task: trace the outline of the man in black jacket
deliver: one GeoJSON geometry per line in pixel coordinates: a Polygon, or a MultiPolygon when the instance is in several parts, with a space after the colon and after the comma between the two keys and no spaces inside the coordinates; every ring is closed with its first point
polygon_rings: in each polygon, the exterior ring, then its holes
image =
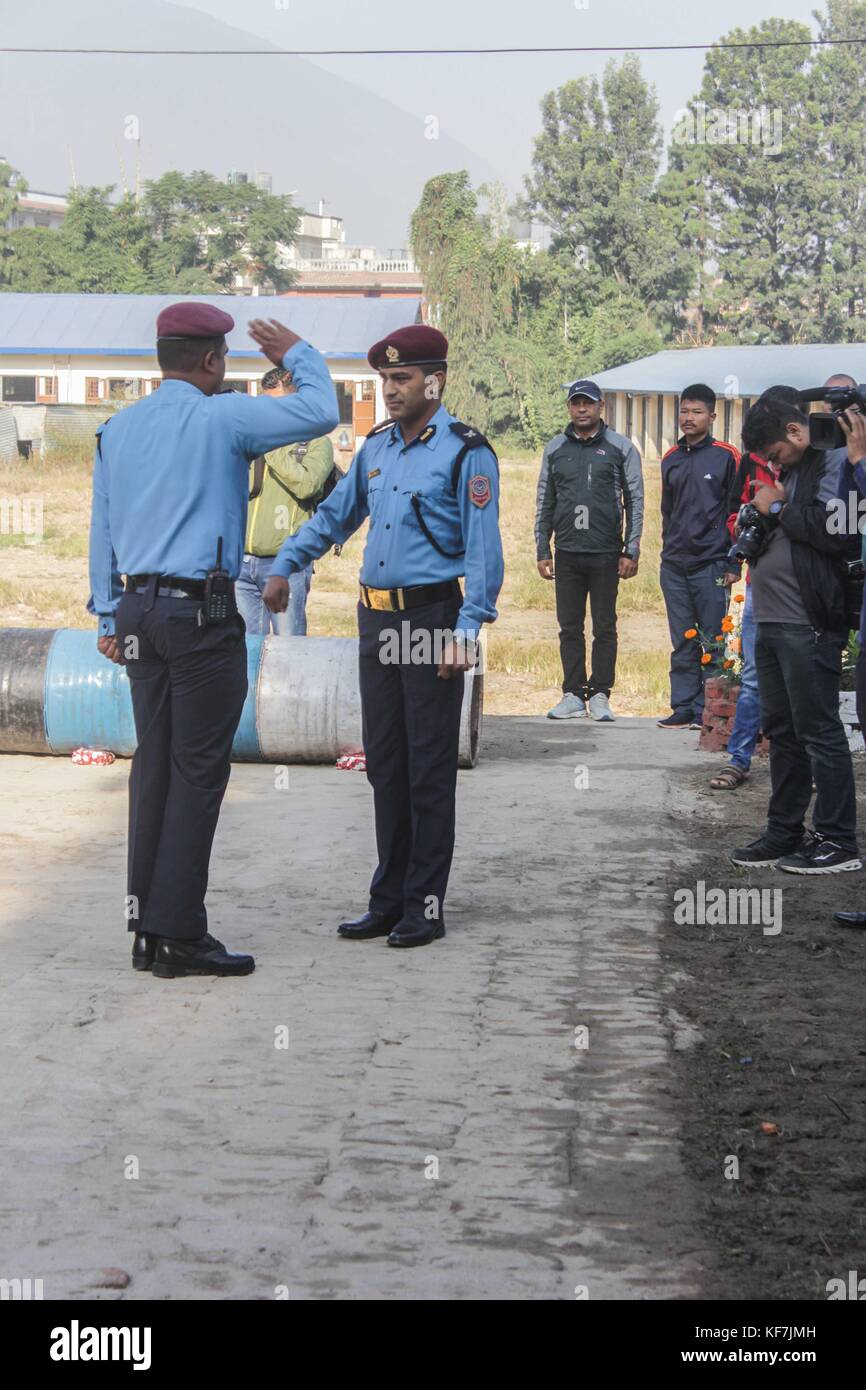
{"type": "Polygon", "coordinates": [[[838,463],[810,447],[808,419],[797,406],[768,395],[751,408],[744,423],[743,443],[782,469],[778,486],[758,489],[753,502],[770,529],[766,547],[751,565],[752,599],[757,626],[756,657],[763,729],[770,741],[771,794],[766,830],[757,840],[729,855],[733,862],[746,868],[773,865],[793,874],[824,874],[862,868],[856,837],[856,800],[851,756],[839,713],[841,658],[849,634],[841,566],[849,541],[830,524],[827,505],[836,496],[838,463]],[[813,782],[817,790],[812,832],[803,833],[813,782]]]}
{"type": "Polygon", "coordinates": [[[580,379],[568,386],[567,401],[570,423],[545,446],[538,483],[535,531],[538,571],[543,578],[554,580],[563,672],[562,699],[547,713],[550,719],[592,718],[605,723],[615,719],[608,700],[614,683],[617,652],[616,606],[619,581],[634,577],[638,570],[644,499],[641,458],[631,441],[608,427],[602,419],[603,395],[595,381],[580,379]],[[584,631],[587,597],[591,608],[593,635],[591,670],[588,674],[584,631]],[[551,537],[555,537],[556,563],[551,556],[551,537]]]}

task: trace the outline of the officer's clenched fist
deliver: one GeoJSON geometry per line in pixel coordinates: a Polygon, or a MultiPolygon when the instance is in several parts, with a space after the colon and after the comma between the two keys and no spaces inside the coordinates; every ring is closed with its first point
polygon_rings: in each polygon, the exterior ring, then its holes
{"type": "Polygon", "coordinates": [[[260,348],[263,354],[276,366],[281,366],[285,353],[301,341],[300,337],[275,319],[265,320],[256,318],[250,321],[248,327],[250,335],[260,348]]]}
{"type": "Polygon", "coordinates": [[[100,653],[113,663],[120,664],[122,660],[119,645],[114,636],[104,636],[97,639],[97,646],[100,653]]]}
{"type": "Polygon", "coordinates": [[[264,603],[271,612],[277,613],[286,611],[289,599],[289,584],[287,578],[272,575],[267,581],[262,595],[264,603]]]}

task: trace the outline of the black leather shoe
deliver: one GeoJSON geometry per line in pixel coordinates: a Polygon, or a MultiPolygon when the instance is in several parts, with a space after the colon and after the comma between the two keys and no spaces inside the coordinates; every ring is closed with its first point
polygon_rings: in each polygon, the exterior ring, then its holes
{"type": "Polygon", "coordinates": [[[833,920],[846,927],[857,927],[866,928],[866,912],[835,912],[833,915],[833,920]]]}
{"type": "Polygon", "coordinates": [[[132,951],[132,965],[134,969],[142,971],[150,970],[153,964],[157,945],[159,939],[157,935],[135,932],[132,951]]]}
{"type": "Polygon", "coordinates": [[[247,975],[255,969],[255,961],[251,955],[230,953],[218,940],[206,933],[203,937],[192,940],[181,940],[163,937],[159,938],[152,970],[153,975],[162,978],[170,978],[197,975],[214,975],[218,976],[247,975]]]}
{"type": "Polygon", "coordinates": [[[372,911],[368,911],[357,919],[341,923],[337,929],[339,935],[345,939],[354,940],[364,940],[388,935],[401,919],[401,914],[389,914],[372,911]]]}
{"type": "Polygon", "coordinates": [[[396,947],[413,947],[426,945],[437,939],[445,936],[445,925],[439,922],[412,923],[407,922],[398,924],[388,937],[388,945],[396,947]]]}

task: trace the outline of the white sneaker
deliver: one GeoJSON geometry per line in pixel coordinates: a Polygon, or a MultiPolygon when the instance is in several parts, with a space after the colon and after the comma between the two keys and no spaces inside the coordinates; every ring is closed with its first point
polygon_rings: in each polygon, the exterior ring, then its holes
{"type": "Polygon", "coordinates": [[[615,717],[610,707],[608,696],[602,692],[597,692],[590,699],[588,703],[588,712],[591,718],[601,722],[613,722],[615,717]]]}
{"type": "Polygon", "coordinates": [[[566,692],[558,704],[548,712],[547,717],[551,719],[565,719],[585,717],[587,713],[587,708],[583,699],[575,694],[566,692]]]}

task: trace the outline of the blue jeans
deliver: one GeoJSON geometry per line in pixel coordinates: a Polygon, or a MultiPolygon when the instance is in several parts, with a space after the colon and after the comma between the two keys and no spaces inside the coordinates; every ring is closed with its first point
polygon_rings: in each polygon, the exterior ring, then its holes
{"type": "Polygon", "coordinates": [[[698,638],[688,639],[683,636],[687,629],[698,628],[711,638],[720,632],[722,620],[726,612],[730,591],[715,583],[729,568],[723,558],[691,573],[661,562],[660,581],[667,612],[672,647],[670,677],[672,710],[678,714],[691,714],[700,720],[704,706],[704,672],[701,662],[702,649],[698,638]]]}
{"type": "Polygon", "coordinates": [[[743,771],[748,773],[760,729],[760,704],[755,656],[755,646],[757,631],[753,613],[751,585],[747,583],[745,601],[743,605],[741,636],[741,653],[743,662],[740,689],[733,726],[729,739],[727,751],[730,762],[743,771]]]}
{"type": "Polygon", "coordinates": [[[262,601],[262,594],[276,557],[259,557],[245,554],[235,588],[237,606],[249,633],[265,635],[272,631],[276,635],[305,636],[307,631],[306,614],[306,600],[310,589],[313,571],[313,564],[289,577],[289,605],[285,614],[271,613],[262,601]]]}

